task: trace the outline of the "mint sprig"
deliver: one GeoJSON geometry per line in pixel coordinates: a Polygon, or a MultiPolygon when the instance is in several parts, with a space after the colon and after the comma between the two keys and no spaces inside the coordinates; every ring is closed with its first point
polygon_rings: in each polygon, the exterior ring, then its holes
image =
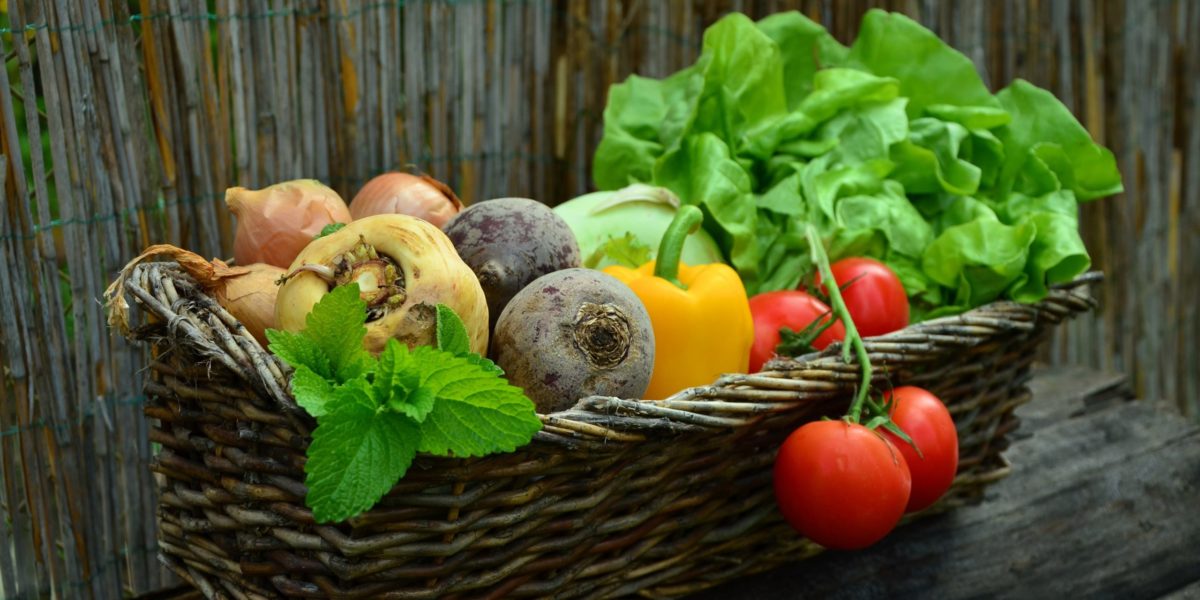
{"type": "Polygon", "coordinates": [[[316,373],[311,369],[302,364],[295,366],[295,371],[292,378],[292,390],[298,404],[314,417],[320,417],[326,414],[325,403],[336,395],[336,384],[316,373]]]}
{"type": "Polygon", "coordinates": [[[295,369],[290,387],[298,403],[317,419],[305,466],[308,504],[317,522],[341,521],[370,509],[405,475],[417,452],[464,457],[512,451],[528,443],[541,426],[533,404],[520,389],[510,385],[497,365],[469,350],[469,335],[460,318],[447,306],[437,305],[437,348],[422,345],[411,350],[393,338],[376,358],[364,350],[366,305],[359,297],[356,283],[335,288],[313,307],[302,332],[267,331],[271,350],[295,369]]]}
{"type": "Polygon", "coordinates": [[[373,399],[364,384],[359,379],[356,383],[340,386],[327,404],[327,413],[318,418],[319,425],[313,434],[305,466],[307,491],[306,502],[313,510],[314,518],[317,522],[339,521],[359,514],[369,509],[404,475],[415,457],[420,425],[406,415],[384,410],[373,399]]]}
{"type": "Polygon", "coordinates": [[[504,375],[504,371],[497,365],[487,358],[471,352],[469,346],[469,336],[463,322],[453,310],[440,303],[437,307],[436,336],[439,349],[462,356],[485,369],[498,375],[504,375]]]}
{"type": "Polygon", "coordinates": [[[288,332],[268,329],[266,333],[270,343],[269,349],[293,367],[304,365],[317,374],[339,384],[343,384],[370,371],[374,361],[362,344],[366,333],[366,303],[360,298],[358,283],[338,287],[322,298],[306,317],[306,328],[300,332],[288,332]]]}
{"type": "Polygon", "coordinates": [[[525,444],[540,427],[540,422],[530,401],[520,389],[510,384],[493,370],[494,365],[463,356],[447,359],[444,352],[427,347],[418,347],[410,354],[422,374],[421,387],[433,391],[438,399],[422,427],[420,451],[445,456],[482,456],[499,451],[510,452],[525,444]]]}

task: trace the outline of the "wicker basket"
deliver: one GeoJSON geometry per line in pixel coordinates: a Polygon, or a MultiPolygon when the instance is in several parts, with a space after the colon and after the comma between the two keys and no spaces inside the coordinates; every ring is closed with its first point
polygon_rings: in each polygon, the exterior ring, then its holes
{"type": "MultiPolygon", "coordinates": [[[[553,597],[679,596],[818,553],[820,548],[795,534],[777,514],[770,483],[775,449],[799,423],[844,412],[858,379],[857,366],[843,363],[833,347],[820,354],[770,363],[771,373],[730,376],[659,402],[587,397],[570,410],[542,417],[544,427],[531,444],[514,453],[475,459],[419,457],[405,478],[371,511],[338,526],[315,525],[304,503],[304,452],[314,423],[289,397],[287,368],[264,349],[172,262],[139,264],[120,290],[147,314],[146,323],[126,332],[129,338],[152,342],[153,356],[146,385],[152,440],[163,447],[152,467],[159,479],[160,560],[210,598],[328,597],[349,598],[553,597]]],[[[1052,291],[1039,305],[996,302],[960,316],[925,322],[866,342],[880,382],[923,385],[941,396],[954,416],[960,435],[960,472],[950,492],[923,515],[981,499],[984,487],[1011,470],[1000,454],[1018,423],[1012,410],[1031,398],[1026,383],[1036,349],[1056,322],[1095,305],[1082,284],[1099,279],[1091,274],[1052,291]]]]}

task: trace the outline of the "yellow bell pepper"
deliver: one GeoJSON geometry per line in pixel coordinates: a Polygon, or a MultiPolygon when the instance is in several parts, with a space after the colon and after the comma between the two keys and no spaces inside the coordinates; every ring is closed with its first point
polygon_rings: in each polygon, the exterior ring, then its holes
{"type": "Polygon", "coordinates": [[[645,399],[663,399],[686,388],[709,384],[725,373],[745,373],[748,368],[750,351],[754,338],[754,327],[744,286],[736,272],[726,264],[716,263],[689,267],[679,261],[684,240],[699,227],[703,215],[696,206],[686,206],[679,210],[663,236],[656,261],[651,261],[635,269],[617,265],[607,267],[602,270],[628,285],[642,301],[650,317],[655,338],[655,363],[645,399]]]}

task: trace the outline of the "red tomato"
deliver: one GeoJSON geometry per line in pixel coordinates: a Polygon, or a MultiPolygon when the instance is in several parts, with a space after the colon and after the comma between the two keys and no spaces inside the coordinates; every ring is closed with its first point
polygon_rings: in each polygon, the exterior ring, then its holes
{"type": "MultiPolygon", "coordinates": [[[[877,260],[863,257],[851,257],[834,262],[831,266],[831,272],[839,287],[844,287],[841,294],[853,321],[861,336],[866,337],[878,336],[904,328],[908,325],[910,313],[909,302],[902,284],[893,271],[877,260]]],[[[815,283],[821,286],[819,274],[815,283]]]]}
{"type": "Polygon", "coordinates": [[[905,512],[914,512],[930,506],[942,496],[953,482],[958,466],[958,438],[955,425],[949,412],[942,401],[927,390],[912,386],[902,386],[894,389],[887,397],[894,401],[889,411],[892,420],[920,447],[921,457],[911,445],[883,429],[879,429],[903,454],[910,471],[912,480],[912,491],[905,512]]]}
{"type": "Polygon", "coordinates": [[[807,423],[792,433],[781,446],[774,465],[774,491],[780,511],[792,527],[816,543],[831,549],[860,549],[872,545],[890,532],[902,516],[910,494],[911,480],[903,455],[880,434],[861,425],[832,420],[807,423]]]}
{"type": "MultiPolygon", "coordinates": [[[[759,372],[763,364],[774,356],[781,339],[780,328],[786,327],[794,331],[801,331],[823,314],[830,313],[822,322],[832,319],[829,307],[808,293],[796,290],[781,290],[759,294],[750,298],[749,304],[754,324],[755,337],[750,356],[749,373],[759,372]]],[[[832,343],[845,338],[845,328],[839,320],[821,333],[811,344],[819,351],[832,343]]]]}

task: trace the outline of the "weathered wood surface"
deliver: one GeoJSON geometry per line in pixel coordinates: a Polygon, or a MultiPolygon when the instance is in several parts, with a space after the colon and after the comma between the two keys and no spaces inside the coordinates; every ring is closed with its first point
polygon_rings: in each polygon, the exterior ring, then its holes
{"type": "Polygon", "coordinates": [[[1200,585],[1200,428],[1179,416],[1175,409],[1160,403],[1127,400],[1122,378],[1078,368],[1043,371],[1033,380],[1034,400],[1017,411],[1023,420],[1019,438],[1005,454],[1014,466],[1014,474],[990,488],[984,503],[909,524],[873,547],[859,552],[829,552],[811,560],[724,585],[695,596],[695,600],[757,598],[1078,598],[1082,597],[1141,598],[1196,598],[1200,585]]]}
{"type": "Polygon", "coordinates": [[[1107,281],[1098,291],[1103,311],[1067,324],[1046,358],[1127,373],[1142,397],[1175,400],[1194,418],[1200,414],[1200,314],[1200,124],[1200,4],[1192,0],[997,0],[989,3],[936,0],[534,0],[378,1],[370,0],[7,0],[0,30],[0,139],[5,177],[0,195],[0,550],[0,592],[6,597],[99,597],[157,589],[169,580],[154,560],[153,488],[145,465],[151,450],[140,408],[141,351],[108,334],[98,298],[117,267],[150,242],[176,243],[208,256],[228,256],[232,230],[221,192],[230,185],[260,186],[301,176],[323,179],[348,196],[375,172],[410,164],[451,182],[466,200],[522,194],[554,204],[589,190],[591,153],[599,139],[606,88],[632,73],[661,77],[695,60],[704,28],[730,9],[759,15],[799,8],[848,43],[869,6],[902,11],[918,19],[973,59],[994,90],[1021,76],[1054,91],[1118,157],[1128,192],[1082,207],[1084,238],[1107,281]],[[50,141],[40,153],[21,146],[44,136],[50,141]]]}

